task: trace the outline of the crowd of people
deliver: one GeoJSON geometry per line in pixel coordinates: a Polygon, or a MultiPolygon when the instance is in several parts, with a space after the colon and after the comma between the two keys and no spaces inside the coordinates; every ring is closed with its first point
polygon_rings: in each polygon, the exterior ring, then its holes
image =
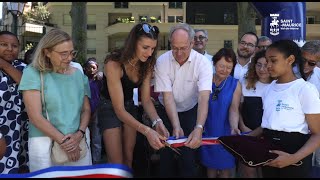
{"type": "MultiPolygon", "coordinates": [[[[159,28],[146,23],[138,23],[130,31],[123,46],[107,54],[101,72],[96,58],[89,58],[82,66],[74,61],[77,54],[69,34],[59,29],[53,29],[43,36],[37,46],[26,53],[24,61],[18,59],[19,41],[16,35],[7,31],[0,32],[0,105],[0,114],[2,118],[0,129],[0,173],[11,174],[32,172],[54,166],[78,166],[105,163],[122,164],[132,168],[135,176],[136,162],[135,149],[142,144],[138,139],[142,137],[148,143],[142,147],[159,153],[159,164],[156,169],[155,177],[261,178],[272,177],[310,177],[313,166],[320,166],[320,68],[316,66],[320,59],[320,40],[307,41],[301,48],[292,40],[273,41],[264,35],[259,37],[253,32],[246,32],[240,38],[236,52],[230,48],[222,48],[212,55],[207,51],[208,33],[206,29],[194,29],[186,23],[175,24],[171,27],[168,37],[171,49],[157,57],[159,28]],[[243,135],[264,137],[281,148],[281,150],[270,150],[279,156],[261,167],[250,167],[238,160],[221,145],[202,145],[202,138],[238,135],[243,135]],[[59,164],[51,159],[51,147],[55,141],[68,158],[68,162],[59,164]],[[186,138],[184,144],[175,151],[166,140],[186,138]],[[80,142],[85,138],[87,154],[81,156],[80,142]],[[139,104],[133,102],[137,91],[133,90],[138,88],[139,104]],[[300,161],[304,162],[299,166],[293,165],[300,161]]],[[[150,158],[147,153],[144,158],[150,158]]]]}

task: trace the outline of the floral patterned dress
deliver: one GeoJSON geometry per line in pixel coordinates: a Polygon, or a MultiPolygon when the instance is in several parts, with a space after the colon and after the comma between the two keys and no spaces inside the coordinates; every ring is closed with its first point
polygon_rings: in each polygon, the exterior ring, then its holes
{"type": "MultiPolygon", "coordinates": [[[[10,76],[0,69],[0,129],[1,133],[3,134],[7,144],[6,152],[4,157],[0,161],[0,174],[9,174],[18,173],[19,169],[28,170],[28,142],[28,117],[26,112],[25,107],[22,101],[22,93],[18,91],[18,85],[10,76]]],[[[15,68],[21,71],[27,66],[21,60],[15,60],[11,63],[15,68]]]]}

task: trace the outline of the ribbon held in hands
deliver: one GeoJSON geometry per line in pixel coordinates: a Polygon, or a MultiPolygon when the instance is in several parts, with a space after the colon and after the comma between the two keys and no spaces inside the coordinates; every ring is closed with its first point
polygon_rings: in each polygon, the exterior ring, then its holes
{"type": "Polygon", "coordinates": [[[180,151],[181,150],[175,147],[172,147],[171,144],[170,145],[167,141],[163,141],[164,145],[172,150],[179,155],[181,155],[180,151]]]}
{"type": "MultiPolygon", "coordinates": [[[[184,146],[185,141],[186,143],[187,137],[185,136],[181,137],[177,139],[175,137],[171,136],[172,137],[169,137],[166,141],[171,147],[176,148],[184,146]]],[[[220,137],[215,137],[203,136],[202,139],[201,145],[212,145],[221,144],[218,139],[220,137]]],[[[240,134],[243,135],[250,133],[251,131],[247,132],[244,132],[240,134]]]]}
{"type": "MultiPolygon", "coordinates": [[[[175,138],[175,137],[170,136],[172,137],[169,137],[166,141],[171,147],[176,148],[184,146],[185,141],[186,143],[187,137],[183,137],[176,139],[175,138]]],[[[212,145],[219,144],[218,138],[216,137],[203,137],[202,140],[201,145],[212,145]]]]}

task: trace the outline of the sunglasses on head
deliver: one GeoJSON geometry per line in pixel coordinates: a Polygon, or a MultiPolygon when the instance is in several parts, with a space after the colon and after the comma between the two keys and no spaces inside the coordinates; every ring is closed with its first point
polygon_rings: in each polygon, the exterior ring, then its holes
{"type": "Polygon", "coordinates": [[[156,31],[154,27],[148,24],[143,24],[140,30],[139,31],[143,30],[144,32],[148,34],[149,32],[150,34],[152,30],[154,34],[155,32],[156,34],[156,31]]]}
{"type": "Polygon", "coordinates": [[[312,61],[305,58],[303,58],[304,65],[306,62],[307,62],[309,66],[314,66],[318,63],[313,61],[312,61]]]}

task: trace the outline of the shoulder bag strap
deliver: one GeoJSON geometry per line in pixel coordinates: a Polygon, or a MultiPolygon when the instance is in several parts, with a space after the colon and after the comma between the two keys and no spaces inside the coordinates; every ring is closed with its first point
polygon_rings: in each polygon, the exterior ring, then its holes
{"type": "Polygon", "coordinates": [[[44,85],[43,78],[43,74],[44,73],[40,72],[41,87],[41,97],[42,103],[46,111],[47,120],[49,120],[50,121],[48,113],[46,107],[44,96],[44,85]]]}

